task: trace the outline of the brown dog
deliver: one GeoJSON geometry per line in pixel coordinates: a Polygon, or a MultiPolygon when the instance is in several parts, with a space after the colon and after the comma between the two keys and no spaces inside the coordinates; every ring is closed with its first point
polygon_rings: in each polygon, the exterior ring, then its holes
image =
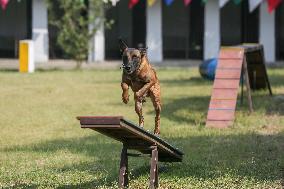
{"type": "Polygon", "coordinates": [[[129,95],[128,93],[129,85],[134,93],[135,106],[135,110],[139,117],[139,126],[144,127],[144,120],[142,110],[142,106],[145,101],[145,97],[150,97],[156,112],[155,123],[155,127],[154,134],[160,134],[160,123],[161,103],[161,99],[160,86],[159,81],[157,77],[156,72],[152,66],[150,65],[146,55],[146,48],[134,49],[136,48],[129,48],[124,41],[119,40],[123,63],[122,66],[123,70],[121,86],[122,90],[123,90],[122,95],[122,99],[125,104],[127,104],[129,100],[129,95]]]}

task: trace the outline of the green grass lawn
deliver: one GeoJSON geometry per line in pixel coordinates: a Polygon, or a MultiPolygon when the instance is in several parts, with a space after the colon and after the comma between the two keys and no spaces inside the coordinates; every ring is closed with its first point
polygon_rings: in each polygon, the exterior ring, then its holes
{"type": "MultiPolygon", "coordinates": [[[[117,184],[121,144],[96,132],[86,129],[81,129],[76,117],[82,115],[122,115],[133,122],[137,122],[137,117],[134,111],[133,95],[131,92],[131,102],[125,106],[121,101],[121,91],[120,86],[121,70],[116,70],[54,71],[43,71],[32,74],[21,74],[10,71],[0,71],[0,162],[0,188],[115,188],[117,184]]],[[[201,79],[198,72],[197,68],[165,68],[157,70],[162,85],[163,108],[161,122],[161,137],[173,144],[183,151],[185,155],[182,163],[160,163],[160,189],[189,188],[281,188],[284,171],[284,68],[269,69],[269,75],[275,97],[269,97],[267,91],[253,92],[253,100],[255,112],[249,115],[246,101],[243,106],[239,105],[234,125],[230,128],[221,130],[205,128],[205,121],[210,97],[212,82],[201,79]]],[[[149,158],[130,158],[129,162],[130,174],[130,188],[147,188],[149,173],[149,158]]],[[[146,129],[153,131],[154,127],[154,113],[150,100],[144,106],[146,129]]]]}

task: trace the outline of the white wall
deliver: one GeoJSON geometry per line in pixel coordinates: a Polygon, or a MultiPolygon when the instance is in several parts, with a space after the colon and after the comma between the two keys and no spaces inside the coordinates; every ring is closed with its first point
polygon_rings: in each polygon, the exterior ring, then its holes
{"type": "Polygon", "coordinates": [[[260,38],[259,40],[262,45],[263,43],[264,49],[264,55],[267,63],[270,63],[275,62],[276,51],[275,38],[275,12],[269,13],[268,14],[267,7],[267,3],[265,2],[264,4],[264,1],[261,5],[260,10],[260,29],[259,27],[260,34],[260,38]]]}
{"type": "Polygon", "coordinates": [[[158,0],[152,7],[147,6],[146,15],[147,13],[146,20],[146,32],[147,30],[146,37],[146,43],[148,47],[148,55],[149,61],[157,62],[161,62],[163,60],[163,56],[162,33],[162,0],[158,0]]]}
{"type": "Polygon", "coordinates": [[[211,58],[217,58],[218,56],[219,51],[220,47],[220,14],[219,5],[217,0],[210,0],[206,3],[205,7],[204,16],[204,26],[205,24],[204,31],[204,58],[205,60],[211,58]]]}
{"type": "Polygon", "coordinates": [[[49,50],[48,29],[48,25],[47,6],[44,0],[33,0],[32,9],[32,38],[34,42],[34,60],[36,63],[43,62],[47,62],[48,60],[49,54],[49,50]]]}

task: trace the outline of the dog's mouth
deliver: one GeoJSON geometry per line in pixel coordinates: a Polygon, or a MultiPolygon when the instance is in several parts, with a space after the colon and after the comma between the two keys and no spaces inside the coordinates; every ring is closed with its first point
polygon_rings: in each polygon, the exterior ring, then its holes
{"type": "Polygon", "coordinates": [[[131,67],[132,66],[127,66],[123,64],[122,65],[120,68],[122,68],[127,74],[131,74],[136,70],[131,67]]]}
{"type": "Polygon", "coordinates": [[[133,70],[126,70],[125,68],[125,70],[127,74],[131,74],[135,71],[133,70]]]}

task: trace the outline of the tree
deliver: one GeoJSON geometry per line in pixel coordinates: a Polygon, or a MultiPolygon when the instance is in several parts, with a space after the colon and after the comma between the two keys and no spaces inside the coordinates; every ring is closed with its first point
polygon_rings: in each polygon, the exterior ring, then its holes
{"type": "Polygon", "coordinates": [[[90,0],[86,1],[82,0],[47,0],[48,4],[49,12],[49,23],[53,25],[58,28],[57,43],[69,57],[75,60],[77,64],[77,68],[80,68],[82,63],[87,59],[89,47],[89,42],[99,28],[105,23],[109,26],[112,22],[106,22],[104,18],[104,11],[105,5],[107,1],[103,0],[90,0]],[[88,27],[91,25],[93,27],[88,27]]]}

